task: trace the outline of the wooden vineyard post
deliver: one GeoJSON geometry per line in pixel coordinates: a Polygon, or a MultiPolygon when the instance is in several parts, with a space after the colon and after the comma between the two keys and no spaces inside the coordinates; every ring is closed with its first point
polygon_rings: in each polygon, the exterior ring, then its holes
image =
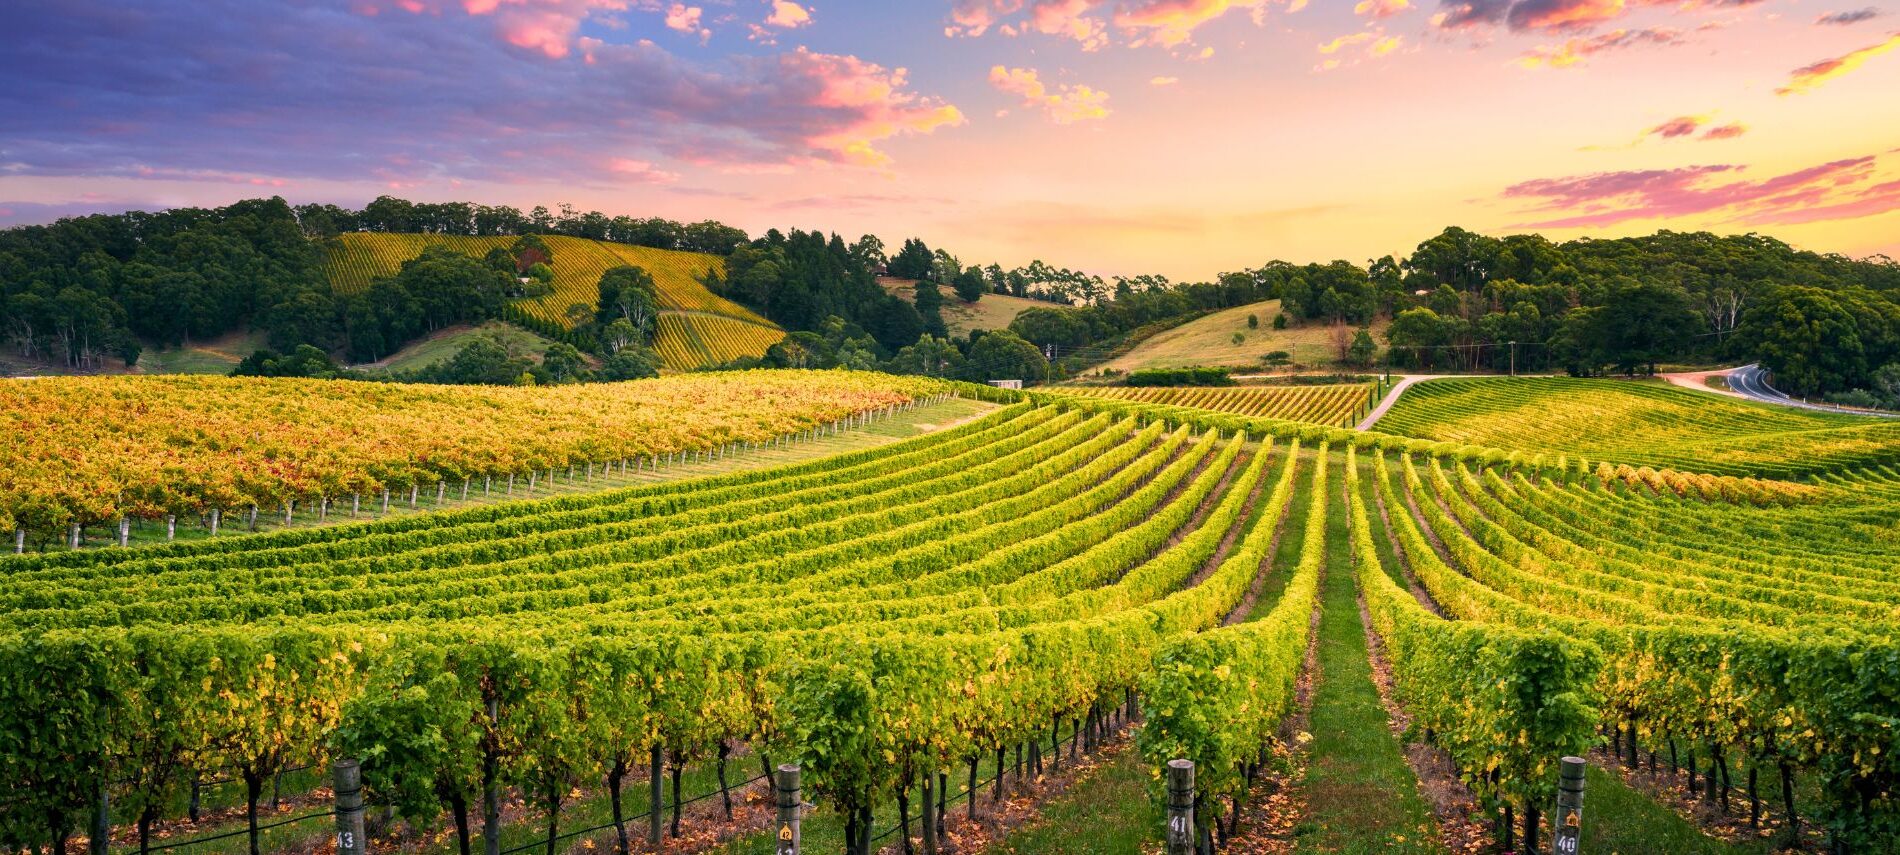
{"type": "Polygon", "coordinates": [[[336,802],[337,850],[338,855],[367,855],[367,841],[359,762],[353,759],[342,759],[333,764],[334,788],[336,802]]]}
{"type": "Polygon", "coordinates": [[[1552,852],[1558,855],[1576,855],[1580,850],[1581,822],[1585,776],[1585,762],[1582,758],[1566,756],[1562,758],[1556,808],[1552,824],[1553,829],[1552,852]]]}
{"type": "Polygon", "coordinates": [[[1195,795],[1195,768],[1193,762],[1185,759],[1176,759],[1168,761],[1166,855],[1194,855],[1196,841],[1193,814],[1195,795]]]}
{"type": "Polygon", "coordinates": [[[650,770],[649,823],[647,837],[648,843],[656,849],[660,845],[664,803],[662,786],[663,758],[662,748],[656,745],[651,748],[650,759],[650,770]]]}
{"type": "Polygon", "coordinates": [[[776,845],[775,855],[799,855],[801,842],[800,814],[802,805],[800,791],[801,775],[799,766],[794,764],[780,765],[774,778],[776,795],[777,813],[776,845]]]}

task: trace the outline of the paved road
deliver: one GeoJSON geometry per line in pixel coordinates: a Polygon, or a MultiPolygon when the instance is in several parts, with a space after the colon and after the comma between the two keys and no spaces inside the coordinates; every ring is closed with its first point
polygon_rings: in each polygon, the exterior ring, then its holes
{"type": "Polygon", "coordinates": [[[1768,380],[1769,372],[1757,364],[1750,364],[1728,371],[1726,377],[1729,389],[1743,397],[1763,402],[1817,411],[1843,413],[1891,418],[1900,418],[1900,413],[1874,412],[1806,402],[1791,397],[1775,389],[1768,380]]]}
{"type": "Polygon", "coordinates": [[[1370,429],[1398,400],[1403,391],[1411,385],[1424,380],[1437,379],[1446,375],[1402,375],[1398,382],[1393,385],[1375,408],[1356,426],[1357,430],[1365,431],[1370,429]]]}

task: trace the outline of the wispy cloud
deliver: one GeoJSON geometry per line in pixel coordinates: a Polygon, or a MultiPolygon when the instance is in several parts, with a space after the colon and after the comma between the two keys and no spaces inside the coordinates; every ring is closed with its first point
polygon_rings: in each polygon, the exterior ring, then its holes
{"type": "Polygon", "coordinates": [[[1747,168],[1739,165],[1710,165],[1658,170],[1617,171],[1522,182],[1504,189],[1502,198],[1536,203],[1526,213],[1543,216],[1512,228],[1599,228],[1637,220],[1701,217],[1750,225],[1791,224],[1860,217],[1900,209],[1900,181],[1880,181],[1876,155],[1834,161],[1760,180],[1740,176],[1747,168]]]}
{"type": "Polygon", "coordinates": [[[1775,90],[1778,95],[1797,94],[1813,90],[1836,78],[1846,75],[1875,57],[1900,47],[1900,33],[1895,33],[1882,42],[1856,50],[1844,55],[1819,61],[1792,71],[1788,84],[1775,90]]]}
{"type": "MultiPolygon", "coordinates": [[[[1269,9],[1278,6],[1291,13],[1305,7],[1305,0],[1087,0],[956,0],[943,31],[950,37],[977,37],[993,31],[1009,37],[1033,33],[1070,39],[1089,52],[1117,43],[1133,47],[1153,45],[1176,49],[1191,42],[1197,29],[1234,11],[1247,11],[1257,24],[1263,21],[1269,9]]],[[[1372,0],[1389,4],[1396,0],[1372,0]]]]}
{"type": "Polygon", "coordinates": [[[1819,25],[1851,25],[1867,21],[1881,16],[1881,11],[1874,7],[1867,7],[1861,9],[1828,13],[1819,16],[1815,22],[1819,25]]]}
{"type": "Polygon", "coordinates": [[[1636,9],[1647,7],[1663,7],[1680,14],[1687,14],[1752,6],[1763,0],[1440,0],[1440,10],[1431,18],[1434,26],[1452,30],[1475,29],[1502,26],[1514,31],[1561,34],[1586,32],[1625,17],[1636,9]]]}
{"type": "Polygon", "coordinates": [[[1585,63],[1592,56],[1606,52],[1623,50],[1641,46],[1669,46],[1683,43],[1682,31],[1665,28],[1647,28],[1634,30],[1620,29],[1594,36],[1572,38],[1556,45],[1539,45],[1520,55],[1514,62],[1523,68],[1567,68],[1585,63]]]}

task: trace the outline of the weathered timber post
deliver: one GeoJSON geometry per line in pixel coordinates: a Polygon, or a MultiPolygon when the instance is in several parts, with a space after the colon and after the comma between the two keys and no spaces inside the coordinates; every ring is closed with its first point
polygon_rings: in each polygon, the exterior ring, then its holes
{"type": "Polygon", "coordinates": [[[284,523],[286,527],[291,526],[293,519],[293,515],[294,501],[288,499],[285,503],[285,514],[284,523]]]}
{"type": "Polygon", "coordinates": [[[649,821],[647,840],[649,844],[657,848],[661,840],[661,830],[664,813],[663,792],[663,752],[660,746],[656,745],[651,748],[650,761],[650,782],[649,821]]]}
{"type": "Polygon", "coordinates": [[[129,518],[122,516],[119,521],[118,530],[118,546],[125,547],[129,544],[130,524],[129,518]]]}
{"type": "Polygon", "coordinates": [[[776,844],[775,855],[800,855],[801,835],[800,823],[802,808],[800,789],[801,777],[800,766],[793,764],[779,766],[774,779],[776,792],[777,816],[776,844]]]}
{"type": "Polygon", "coordinates": [[[1193,814],[1195,795],[1195,768],[1193,762],[1185,759],[1176,759],[1168,761],[1167,806],[1168,812],[1166,842],[1168,855],[1194,855],[1196,841],[1193,814]]]}
{"type": "Polygon", "coordinates": [[[99,798],[93,818],[93,822],[89,837],[89,855],[107,855],[110,843],[111,825],[111,811],[109,789],[103,779],[99,786],[99,798]]]}
{"type": "Polygon", "coordinates": [[[81,540],[81,524],[76,522],[71,524],[69,532],[69,546],[73,549],[79,549],[81,540]]]}
{"type": "Polygon", "coordinates": [[[210,536],[216,536],[218,532],[221,516],[221,509],[214,508],[211,512],[210,521],[210,536]]]}
{"type": "Polygon", "coordinates": [[[337,850],[338,855],[367,855],[368,838],[365,832],[365,819],[359,762],[354,759],[343,759],[333,763],[334,789],[336,802],[337,850]]]}
{"type": "Polygon", "coordinates": [[[445,481],[438,479],[438,485],[437,494],[435,498],[435,505],[439,507],[443,502],[445,498],[445,494],[446,486],[445,481]]]}
{"type": "Polygon", "coordinates": [[[1576,855],[1580,850],[1581,823],[1585,777],[1585,759],[1567,756],[1560,760],[1560,776],[1555,813],[1552,817],[1553,834],[1552,851],[1558,855],[1576,855]]]}
{"type": "Polygon", "coordinates": [[[25,532],[24,527],[16,527],[15,536],[15,554],[24,554],[25,532]]]}

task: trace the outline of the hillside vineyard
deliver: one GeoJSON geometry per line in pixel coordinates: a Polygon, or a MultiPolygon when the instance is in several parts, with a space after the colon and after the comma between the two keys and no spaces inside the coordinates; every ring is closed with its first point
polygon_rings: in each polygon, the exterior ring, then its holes
{"type": "Polygon", "coordinates": [[[0,448],[0,524],[18,551],[29,535],[78,539],[80,526],[116,525],[121,535],[132,518],[215,527],[217,514],[278,514],[313,506],[340,519],[395,502],[415,507],[419,492],[438,503],[446,496],[534,497],[538,483],[557,477],[590,479],[598,472],[651,469],[688,458],[787,440],[949,390],[939,381],[850,372],[755,371],[681,376],[632,383],[541,388],[466,387],[286,379],[194,377],[86,378],[0,383],[0,428],[13,440],[0,448]]]}
{"type": "MultiPolygon", "coordinates": [[[[550,294],[510,304],[508,318],[553,335],[573,327],[568,311],[574,305],[595,306],[602,273],[627,264],[645,269],[653,279],[661,312],[655,331],[654,347],[668,368],[686,370],[722,365],[740,357],[758,357],[786,335],[782,329],[751,310],[710,292],[699,280],[709,272],[723,273],[726,259],[719,256],[547,234],[543,239],[555,256],[550,294]]],[[[478,259],[492,249],[510,247],[513,237],[363,232],[342,234],[324,245],[324,273],[338,294],[358,294],[376,277],[394,275],[402,264],[432,246],[443,246],[478,259]]]]}
{"type": "Polygon", "coordinates": [[[1397,697],[1464,773],[1478,799],[1531,816],[1555,797],[1557,757],[1584,752],[1613,731],[1630,746],[1672,740],[1764,773],[1764,797],[1784,778],[1815,782],[1821,801],[1799,807],[1847,840],[1888,840],[1894,829],[1900,649],[1891,636],[1900,602],[1900,549],[1889,536],[1900,505],[1900,472],[1884,466],[1842,472],[1812,487],[1763,500],[1738,477],[1630,479],[1578,459],[1439,445],[1392,436],[1117,401],[1033,396],[976,422],[894,445],[792,467],[572,498],[151,551],[105,550],[0,559],[0,774],[21,796],[0,804],[6,826],[45,839],[97,801],[102,770],[113,769],[115,798],[152,801],[192,773],[223,769],[253,780],[346,751],[362,757],[373,788],[444,779],[471,805],[483,786],[560,793],[663,754],[671,764],[696,762],[735,744],[802,766],[809,790],[867,836],[872,810],[934,770],[957,769],[1139,701],[1144,761],[1194,760],[1210,820],[1223,816],[1294,702],[1320,578],[1344,573],[1355,579],[1392,667],[1397,697]],[[441,734],[450,748],[425,748],[418,729],[441,734]]]}
{"type": "Polygon", "coordinates": [[[1375,389],[1371,383],[1344,383],[1340,384],[1275,387],[1245,386],[1209,387],[1081,387],[1061,388],[1059,393],[1088,395],[1121,400],[1198,408],[1244,416],[1349,427],[1373,400],[1375,389]]]}

